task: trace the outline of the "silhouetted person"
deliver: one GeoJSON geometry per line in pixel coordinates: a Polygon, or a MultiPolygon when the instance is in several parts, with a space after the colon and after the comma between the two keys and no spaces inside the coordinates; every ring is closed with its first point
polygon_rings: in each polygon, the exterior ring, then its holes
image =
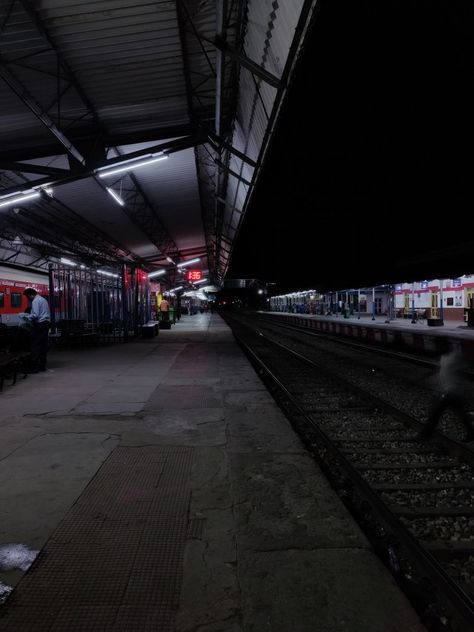
{"type": "Polygon", "coordinates": [[[465,426],[467,434],[463,441],[469,442],[474,440],[474,424],[470,412],[470,401],[468,395],[471,385],[467,378],[466,371],[468,367],[466,360],[459,347],[453,347],[449,341],[444,339],[439,345],[442,352],[439,364],[439,371],[440,391],[433,402],[425,426],[418,436],[422,438],[430,438],[445,410],[451,407],[465,426]]]}
{"type": "Polygon", "coordinates": [[[32,327],[30,331],[31,341],[31,372],[46,371],[46,365],[48,346],[48,334],[50,326],[50,310],[47,300],[41,296],[32,288],[26,288],[23,294],[31,301],[30,305],[31,309],[30,315],[32,327]]]}

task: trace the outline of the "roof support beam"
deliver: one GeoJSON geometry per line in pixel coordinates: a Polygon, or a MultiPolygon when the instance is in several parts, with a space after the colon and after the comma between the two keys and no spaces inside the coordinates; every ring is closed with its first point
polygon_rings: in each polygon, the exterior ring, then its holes
{"type": "Polygon", "coordinates": [[[219,51],[226,54],[238,62],[243,67],[250,71],[254,75],[277,89],[282,87],[282,82],[278,77],[267,71],[262,67],[257,64],[241,52],[238,51],[230,45],[217,33],[214,39],[207,38],[200,33],[199,38],[204,41],[211,44],[219,51]]]}
{"type": "Polygon", "coordinates": [[[213,42],[216,47],[224,52],[234,59],[243,67],[250,71],[255,76],[277,89],[281,87],[282,83],[280,79],[257,64],[245,55],[238,51],[228,44],[218,38],[213,42]]]}
{"type": "MultiPolygon", "coordinates": [[[[70,139],[79,147],[89,145],[93,145],[93,142],[99,140],[104,150],[109,148],[145,142],[156,142],[170,138],[187,137],[197,133],[197,126],[190,124],[152,129],[142,132],[137,132],[125,134],[119,134],[111,136],[104,134],[98,139],[92,136],[75,136],[72,128],[69,135],[70,139]]],[[[57,145],[48,144],[46,145],[29,147],[24,149],[11,149],[7,152],[0,151],[0,162],[21,161],[25,159],[31,159],[40,158],[58,154],[57,145]]]]}
{"type": "Polygon", "coordinates": [[[11,171],[23,173],[31,173],[42,174],[56,177],[69,176],[71,172],[69,170],[50,167],[43,165],[38,165],[15,162],[9,162],[0,160],[0,170],[11,171]]]}
{"type": "Polygon", "coordinates": [[[26,190],[47,184],[58,186],[95,175],[95,168],[112,167],[127,160],[136,158],[153,153],[163,152],[168,154],[180,151],[208,142],[207,135],[203,132],[199,132],[187,138],[177,139],[128,154],[124,154],[112,159],[98,164],[93,169],[84,169],[80,171],[66,171],[66,173],[58,176],[35,180],[26,182],[22,185],[3,190],[0,194],[4,195],[18,191],[26,190]]]}
{"type": "Polygon", "coordinates": [[[98,118],[90,102],[80,84],[76,79],[74,74],[69,67],[65,60],[60,53],[45,27],[44,27],[34,6],[32,0],[20,0],[21,3],[25,11],[35,26],[41,36],[51,48],[57,56],[58,60],[58,65],[62,67],[66,75],[69,82],[74,88],[80,97],[85,106],[93,118],[93,119],[99,131],[100,130],[100,126],[98,118]]]}
{"type": "Polygon", "coordinates": [[[54,123],[47,113],[41,107],[27,90],[15,76],[7,68],[2,62],[0,57],[0,76],[10,88],[30,110],[49,130],[65,148],[68,154],[74,158],[78,163],[84,166],[86,161],[82,155],[73,144],[60,130],[54,123]]]}
{"type": "MultiPolygon", "coordinates": [[[[225,80],[225,55],[222,49],[217,48],[216,52],[215,109],[215,119],[214,126],[216,137],[221,137],[221,123],[223,99],[223,88],[225,80]]],[[[215,184],[214,215],[214,231],[217,236],[221,231],[222,217],[220,199],[221,187],[225,188],[221,180],[220,168],[218,164],[222,159],[223,144],[214,145],[214,159],[216,166],[214,177],[215,184]]],[[[226,36],[226,28],[227,0],[217,0],[216,5],[216,39],[225,42],[226,36]]],[[[216,240],[214,257],[219,258],[219,253],[220,241],[216,240]]]]}
{"type": "Polygon", "coordinates": [[[208,129],[206,129],[209,137],[209,140],[213,146],[217,145],[221,146],[226,149],[232,154],[239,158],[244,162],[255,168],[259,165],[247,156],[229,144],[220,137],[208,129]]]}
{"type": "Polygon", "coordinates": [[[229,174],[247,186],[252,187],[253,185],[252,183],[244,178],[233,170],[229,168],[220,161],[217,161],[216,165],[217,164],[229,174]]]}
{"type": "MultiPolygon", "coordinates": [[[[215,132],[219,137],[221,134],[221,127],[222,107],[223,91],[225,67],[224,62],[224,47],[217,49],[216,56],[216,84],[215,88],[216,92],[215,101],[215,132]]],[[[216,5],[216,38],[225,43],[226,30],[225,29],[225,18],[227,10],[227,0],[217,0],[216,5]]]]}

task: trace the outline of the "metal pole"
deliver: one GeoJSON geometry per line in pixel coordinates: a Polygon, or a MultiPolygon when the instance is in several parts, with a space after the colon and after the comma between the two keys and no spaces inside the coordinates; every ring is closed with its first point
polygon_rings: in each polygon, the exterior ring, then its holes
{"type": "Polygon", "coordinates": [[[390,323],[391,317],[391,287],[390,283],[387,287],[388,287],[387,294],[387,317],[385,321],[385,323],[390,323]]]}
{"type": "Polygon", "coordinates": [[[372,290],[372,319],[374,322],[375,318],[376,309],[375,304],[375,287],[373,287],[372,290]]]}
{"type": "Polygon", "coordinates": [[[96,285],[94,295],[95,314],[94,319],[94,326],[97,327],[99,322],[99,292],[101,291],[103,284],[103,277],[96,272],[96,285]]]}
{"type": "Polygon", "coordinates": [[[411,323],[414,324],[416,323],[415,302],[415,282],[412,282],[412,318],[411,323]]]}
{"type": "Polygon", "coordinates": [[[439,317],[442,322],[444,319],[443,297],[443,288],[444,280],[440,278],[440,300],[439,317]]]}
{"type": "Polygon", "coordinates": [[[122,298],[123,320],[124,342],[128,342],[128,304],[127,300],[126,279],[126,267],[125,263],[122,267],[122,298]]]}
{"type": "Polygon", "coordinates": [[[138,338],[139,330],[139,291],[138,274],[137,269],[133,266],[132,273],[134,293],[133,298],[134,305],[133,318],[134,322],[133,325],[134,335],[138,338]]]}
{"type": "Polygon", "coordinates": [[[358,319],[360,319],[360,287],[358,290],[358,319]]]}
{"type": "MultiPolygon", "coordinates": [[[[56,309],[54,298],[54,285],[53,264],[49,263],[48,266],[49,290],[50,319],[51,325],[51,332],[56,334],[56,328],[55,307],[56,309]]],[[[59,290],[58,293],[59,296],[59,290]]]]}

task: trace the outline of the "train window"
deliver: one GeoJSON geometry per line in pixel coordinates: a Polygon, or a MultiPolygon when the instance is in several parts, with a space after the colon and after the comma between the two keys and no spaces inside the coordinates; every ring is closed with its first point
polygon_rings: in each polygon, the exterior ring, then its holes
{"type": "Polygon", "coordinates": [[[2,292],[0,292],[0,307],[4,307],[4,293],[2,292]]]}
{"type": "Polygon", "coordinates": [[[21,307],[22,301],[22,294],[18,293],[12,293],[11,296],[11,307],[21,307]]]}
{"type": "Polygon", "coordinates": [[[446,301],[447,306],[452,306],[454,305],[454,301],[453,297],[448,297],[446,301]]]}

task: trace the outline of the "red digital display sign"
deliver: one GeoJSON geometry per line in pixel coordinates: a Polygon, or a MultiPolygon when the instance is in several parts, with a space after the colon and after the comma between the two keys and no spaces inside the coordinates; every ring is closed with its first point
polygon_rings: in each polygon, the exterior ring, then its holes
{"type": "Polygon", "coordinates": [[[187,280],[192,282],[202,280],[202,271],[200,270],[188,270],[187,273],[187,280]]]}

